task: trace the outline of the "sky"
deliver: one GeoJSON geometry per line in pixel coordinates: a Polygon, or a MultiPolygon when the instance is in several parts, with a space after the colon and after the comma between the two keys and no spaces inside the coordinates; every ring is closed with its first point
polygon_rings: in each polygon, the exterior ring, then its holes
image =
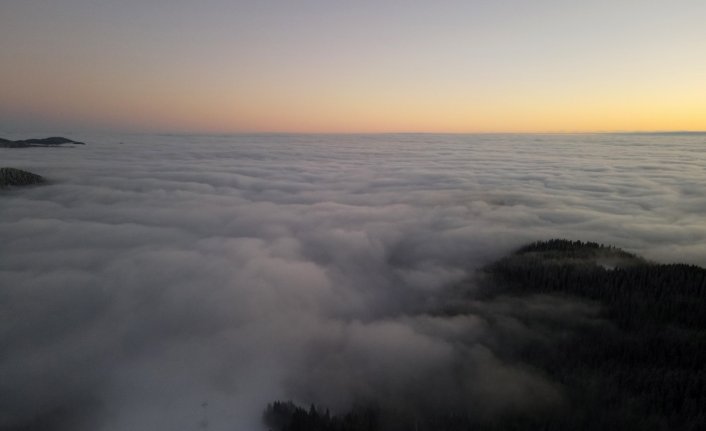
{"type": "Polygon", "coordinates": [[[72,0],[7,0],[0,3],[0,130],[89,130],[204,133],[281,132],[545,132],[706,130],[706,2],[701,0],[523,1],[516,0],[356,1],[304,0],[300,1],[72,0]]]}

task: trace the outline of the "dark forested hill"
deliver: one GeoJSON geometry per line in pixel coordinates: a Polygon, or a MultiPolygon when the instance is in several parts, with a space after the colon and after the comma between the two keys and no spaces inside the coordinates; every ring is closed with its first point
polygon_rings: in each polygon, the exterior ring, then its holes
{"type": "Polygon", "coordinates": [[[423,430],[702,430],[706,428],[706,270],[693,265],[652,263],[619,249],[594,243],[562,240],[552,240],[530,244],[482,270],[483,287],[469,301],[493,301],[503,297],[521,301],[541,295],[594,304],[598,307],[600,324],[577,325],[553,319],[553,330],[567,332],[568,336],[556,338],[550,343],[527,343],[502,354],[506,360],[539,370],[562,388],[565,399],[561,406],[550,411],[518,413],[481,421],[460,411],[411,419],[399,418],[390,425],[378,419],[386,414],[374,407],[354,409],[347,413],[335,415],[314,406],[304,410],[290,403],[274,403],[267,407],[264,417],[266,425],[276,431],[318,430],[322,431],[395,430],[410,427],[423,430]]]}
{"type": "Polygon", "coordinates": [[[24,186],[44,183],[45,179],[39,175],[33,173],[18,169],[6,167],[2,167],[0,170],[0,189],[9,186],[24,186]]]}
{"type": "Polygon", "coordinates": [[[625,329],[640,331],[675,325],[682,329],[697,329],[706,327],[706,270],[697,266],[680,264],[654,264],[618,249],[590,243],[553,240],[529,245],[485,269],[492,277],[492,285],[488,289],[496,293],[529,294],[540,293],[570,295],[598,301],[606,307],[606,315],[625,329]]]}
{"type": "Polygon", "coordinates": [[[568,386],[574,402],[560,422],[571,424],[571,418],[585,418],[584,429],[598,429],[600,422],[616,429],[706,429],[706,284],[706,270],[697,266],[680,264],[654,264],[615,248],[590,243],[554,240],[530,245],[486,268],[496,294],[527,295],[539,293],[574,297],[594,301],[601,305],[602,316],[612,324],[584,328],[562,345],[538,351],[524,353],[526,359],[568,386]]]}

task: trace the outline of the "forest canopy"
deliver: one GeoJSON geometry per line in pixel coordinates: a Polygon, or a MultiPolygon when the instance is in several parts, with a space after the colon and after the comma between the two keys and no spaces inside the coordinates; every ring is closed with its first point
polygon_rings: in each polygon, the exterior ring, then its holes
{"type": "MultiPolygon", "coordinates": [[[[617,248],[596,243],[556,239],[532,243],[482,269],[478,275],[482,285],[465,293],[467,302],[489,302],[502,298],[523,301],[538,295],[570,299],[596,305],[599,311],[594,321],[546,319],[536,314],[525,315],[528,324],[540,324],[563,336],[551,338],[551,342],[532,342],[499,352],[503,360],[520,364],[545,376],[561,388],[562,400],[555,408],[517,411],[489,417],[461,410],[420,409],[411,414],[407,411],[391,410],[364,400],[349,411],[332,414],[323,406],[300,407],[291,402],[277,401],[266,406],[263,417],[266,426],[273,431],[301,431],[494,430],[597,430],[610,429],[633,430],[698,430],[706,427],[706,323],[706,270],[695,265],[653,263],[617,248]]],[[[464,307],[457,307],[445,313],[464,313],[464,307]]]]}

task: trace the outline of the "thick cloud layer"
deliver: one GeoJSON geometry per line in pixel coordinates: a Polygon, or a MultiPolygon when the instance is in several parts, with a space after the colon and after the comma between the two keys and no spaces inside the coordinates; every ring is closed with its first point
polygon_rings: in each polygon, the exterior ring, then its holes
{"type": "Polygon", "coordinates": [[[406,393],[403,409],[430,403],[490,415],[510,409],[537,408],[561,401],[561,389],[531,369],[501,360],[498,353],[514,344],[552,338],[512,317],[517,313],[539,312],[590,320],[596,311],[589,305],[538,298],[521,304],[504,301],[465,304],[466,314],[444,315],[445,308],[458,302],[459,284],[471,289],[474,270],[530,240],[558,237],[606,242],[657,260],[706,264],[706,183],[706,135],[584,135],[520,136],[386,135],[378,136],[248,136],[226,137],[128,136],[71,136],[90,143],[82,148],[0,149],[1,165],[30,170],[51,180],[48,186],[0,192],[0,345],[0,428],[52,421],[72,429],[128,430],[259,429],[262,407],[274,398],[317,403],[343,410],[359,400],[389,403],[406,393]]]}

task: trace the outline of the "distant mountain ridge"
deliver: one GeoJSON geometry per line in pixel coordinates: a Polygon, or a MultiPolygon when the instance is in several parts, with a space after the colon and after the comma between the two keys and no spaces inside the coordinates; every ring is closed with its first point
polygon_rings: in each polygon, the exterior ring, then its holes
{"type": "Polygon", "coordinates": [[[0,148],[16,148],[39,147],[54,147],[67,144],[70,145],[85,145],[85,143],[73,140],[63,137],[49,137],[47,138],[35,138],[23,140],[11,140],[0,138],[0,148]]]}

